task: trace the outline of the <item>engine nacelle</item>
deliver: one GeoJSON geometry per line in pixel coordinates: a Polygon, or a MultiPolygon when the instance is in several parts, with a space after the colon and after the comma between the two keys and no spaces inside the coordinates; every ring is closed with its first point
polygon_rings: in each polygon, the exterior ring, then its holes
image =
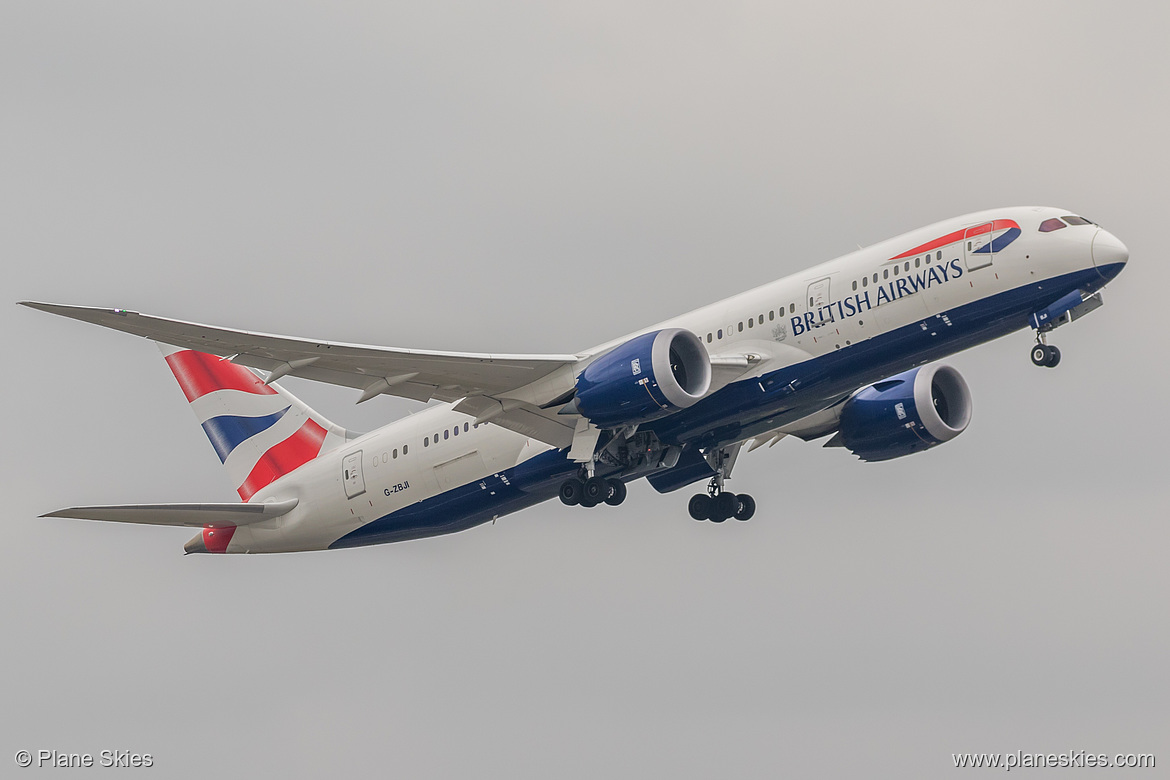
{"type": "Polygon", "coordinates": [[[651,421],[692,405],[705,396],[710,387],[712,374],[709,355],[699,338],[688,330],[673,328],[649,333],[636,337],[600,356],[585,368],[576,380],[575,410],[600,428],[611,428],[651,421]]]}
{"type": "Polygon", "coordinates": [[[842,410],[838,435],[840,443],[863,460],[870,461],[888,460],[928,449],[956,437],[965,430],[971,418],[972,406],[969,387],[956,369],[943,365],[931,365],[910,370],[862,389],[848,400],[842,410]]]}

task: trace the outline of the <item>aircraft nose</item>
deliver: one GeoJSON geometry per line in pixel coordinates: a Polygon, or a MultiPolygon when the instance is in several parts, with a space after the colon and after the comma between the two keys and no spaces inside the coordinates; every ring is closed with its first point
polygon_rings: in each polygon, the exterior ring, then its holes
{"type": "Polygon", "coordinates": [[[1109,266],[1116,266],[1116,271],[1120,271],[1120,266],[1127,262],[1129,257],[1128,249],[1121,241],[1108,231],[1099,228],[1093,239],[1092,246],[1092,253],[1093,261],[1099,270],[1104,271],[1109,266]]]}

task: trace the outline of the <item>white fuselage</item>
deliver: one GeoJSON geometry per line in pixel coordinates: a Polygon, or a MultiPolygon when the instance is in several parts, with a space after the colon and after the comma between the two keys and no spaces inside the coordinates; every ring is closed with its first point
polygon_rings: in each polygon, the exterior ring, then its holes
{"type": "MultiPolygon", "coordinates": [[[[895,366],[910,367],[1025,326],[1028,313],[1044,306],[1062,279],[1097,289],[1108,280],[1103,269],[1097,282],[1091,272],[1118,264],[1107,251],[1111,237],[1093,224],[1039,233],[1042,221],[1070,213],[1057,209],[1021,207],[967,215],[912,231],[581,352],[584,358],[597,356],[637,335],[669,327],[685,328],[698,336],[718,367],[720,357],[749,357],[747,368],[717,371],[711,394],[729,385],[753,386],[762,376],[800,376],[801,368],[837,352],[833,387],[860,387],[884,377],[872,375],[895,366]],[[921,333],[914,347],[902,352],[900,344],[921,333]],[[979,303],[986,302],[987,313],[974,317],[979,303]]],[[[475,425],[473,418],[441,403],[394,422],[324,454],[264,488],[251,501],[299,499],[298,507],[285,516],[237,529],[228,552],[266,552],[325,549],[374,522],[399,530],[357,544],[433,535],[459,530],[553,496],[543,470],[530,486],[512,472],[542,454],[548,463],[564,461],[563,474],[574,467],[553,447],[490,423],[475,425]]],[[[685,410],[667,427],[680,438],[709,432],[730,417],[741,420],[744,430],[792,422],[826,405],[819,396],[782,419],[757,417],[747,397],[724,411],[710,404],[699,413],[685,410]]]]}

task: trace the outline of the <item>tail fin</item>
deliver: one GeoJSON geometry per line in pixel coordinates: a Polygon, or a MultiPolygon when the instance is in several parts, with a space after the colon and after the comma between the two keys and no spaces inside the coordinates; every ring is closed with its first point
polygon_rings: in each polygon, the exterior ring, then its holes
{"type": "Polygon", "coordinates": [[[210,354],[160,344],[167,362],[242,500],[247,502],[259,491],[277,479],[348,440],[346,430],[332,423],[276,384],[267,384],[251,370],[210,354]]]}

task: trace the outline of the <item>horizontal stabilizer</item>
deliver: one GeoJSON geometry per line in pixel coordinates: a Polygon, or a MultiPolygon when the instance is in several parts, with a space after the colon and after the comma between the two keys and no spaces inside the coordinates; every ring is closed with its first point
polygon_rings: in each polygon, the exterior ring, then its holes
{"type": "Polygon", "coordinates": [[[223,528],[251,524],[284,515],[297,506],[299,500],[294,498],[286,501],[254,504],[238,503],[186,503],[96,506],[66,508],[42,516],[170,526],[223,528]]]}

